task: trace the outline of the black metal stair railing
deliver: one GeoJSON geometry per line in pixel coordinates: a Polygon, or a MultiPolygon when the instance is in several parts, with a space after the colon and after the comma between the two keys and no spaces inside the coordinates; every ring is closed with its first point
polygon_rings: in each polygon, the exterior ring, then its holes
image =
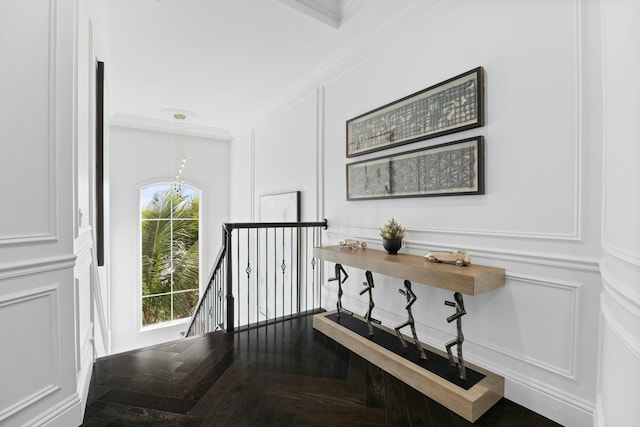
{"type": "Polygon", "coordinates": [[[207,286],[196,309],[185,336],[190,336],[220,330],[228,333],[274,322],[281,319],[319,310],[321,306],[321,272],[313,255],[313,247],[321,245],[321,230],[327,228],[327,221],[317,222],[224,223],[223,228],[223,246],[218,255],[207,286]]]}
{"type": "Polygon", "coordinates": [[[226,248],[223,246],[219,251],[211,274],[206,288],[195,310],[185,336],[193,336],[207,333],[222,329],[224,326],[224,320],[222,316],[224,312],[222,305],[222,298],[225,280],[224,277],[225,272],[224,267],[226,248]]]}

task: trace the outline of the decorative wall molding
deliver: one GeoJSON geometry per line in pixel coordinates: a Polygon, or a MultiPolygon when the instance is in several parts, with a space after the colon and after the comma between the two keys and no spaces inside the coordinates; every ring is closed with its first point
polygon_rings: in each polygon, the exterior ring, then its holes
{"type": "Polygon", "coordinates": [[[78,393],[74,393],[47,411],[41,414],[36,418],[30,421],[27,425],[37,427],[44,426],[48,426],[55,421],[59,425],[72,425],[65,422],[77,422],[77,421],[81,415],[79,407],[82,402],[78,393]],[[72,410],[78,408],[77,418],[72,410]],[[70,419],[65,420],[65,417],[70,419]]]}
{"type": "MultiPolygon", "coordinates": [[[[581,35],[582,31],[583,12],[580,0],[573,0],[574,11],[573,46],[573,69],[575,85],[572,86],[575,92],[573,109],[575,113],[573,117],[575,123],[574,132],[576,137],[572,139],[573,153],[572,158],[574,173],[571,177],[573,189],[572,222],[571,229],[561,233],[548,233],[521,231],[513,231],[482,229],[468,229],[460,227],[407,227],[408,230],[433,234],[458,235],[468,235],[514,239],[529,239],[550,241],[583,242],[583,215],[582,208],[584,187],[583,182],[583,156],[584,140],[583,129],[584,125],[583,114],[583,89],[584,83],[582,68],[584,66],[582,52],[583,44],[581,35]]],[[[328,84],[328,76],[335,77],[339,70],[345,71],[366,58],[362,57],[356,62],[344,62],[337,61],[331,64],[328,68],[316,81],[317,86],[328,84]]],[[[407,9],[418,15],[430,9],[439,9],[440,5],[436,1],[422,4],[421,9],[411,8],[407,9]]],[[[400,36],[388,35],[380,44],[385,44],[400,36]]],[[[299,97],[304,93],[301,86],[296,92],[299,97]]],[[[377,49],[373,49],[367,56],[374,54],[377,49]]],[[[368,44],[363,42],[360,49],[368,44]]],[[[295,102],[290,98],[288,103],[295,102]]],[[[457,2],[451,1],[452,5],[457,2]]],[[[400,14],[406,18],[404,13],[400,14]]]]}
{"type": "Polygon", "coordinates": [[[627,287],[614,278],[605,263],[602,263],[601,267],[602,275],[602,282],[604,290],[608,297],[612,298],[614,301],[636,317],[640,319],[640,290],[638,290],[636,286],[627,287]]]}
{"type": "MultiPolygon", "coordinates": [[[[156,119],[120,113],[117,113],[111,118],[110,125],[115,126],[154,131],[173,134],[175,133],[175,125],[169,120],[156,119]]],[[[233,140],[229,130],[210,127],[189,123],[185,123],[184,127],[185,135],[214,139],[223,142],[229,142],[233,140]]]]}
{"type": "Polygon", "coordinates": [[[570,362],[568,367],[559,367],[500,346],[484,341],[476,339],[467,340],[471,343],[480,346],[518,361],[522,361],[530,365],[567,378],[576,381],[577,353],[577,345],[579,318],[580,295],[581,283],[557,280],[553,280],[539,276],[533,276],[510,273],[506,273],[506,281],[519,282],[529,285],[548,287],[567,291],[572,293],[572,306],[567,308],[571,311],[572,323],[570,327],[570,335],[572,339],[569,349],[569,356],[570,362]]]}
{"type": "MultiPolygon", "coordinates": [[[[523,231],[519,232],[509,232],[497,230],[488,230],[455,228],[433,227],[411,227],[411,229],[420,232],[435,234],[475,235],[489,237],[498,237],[512,239],[526,239],[568,241],[580,241],[581,239],[578,232],[572,233],[536,233],[523,231]]],[[[579,224],[579,214],[576,214],[575,220],[575,224],[579,224]]]]}
{"type": "Polygon", "coordinates": [[[16,403],[6,408],[0,408],[0,422],[18,413],[28,407],[42,400],[56,391],[60,390],[60,386],[49,385],[16,403]]]}
{"type": "Polygon", "coordinates": [[[338,0],[279,0],[280,2],[289,6],[317,20],[334,28],[338,29],[340,26],[342,18],[342,1],[338,0]]]}
{"type": "Polygon", "coordinates": [[[59,8],[56,0],[48,0],[48,5],[40,6],[48,8],[48,40],[42,42],[47,44],[48,55],[47,68],[47,139],[45,143],[47,154],[47,192],[46,196],[47,202],[47,208],[38,214],[46,216],[46,230],[41,229],[36,232],[0,236],[0,246],[7,245],[18,245],[44,243],[57,241],[59,216],[58,207],[58,190],[59,176],[57,155],[59,146],[58,139],[58,128],[56,120],[59,100],[57,87],[58,77],[56,59],[58,55],[57,50],[57,12],[59,8]]]}
{"type": "MultiPolygon", "coordinates": [[[[594,258],[574,257],[563,254],[536,253],[531,252],[497,249],[493,247],[479,246],[465,246],[464,249],[469,251],[474,256],[497,260],[556,267],[593,272],[600,272],[599,260],[594,258]]],[[[365,242],[370,245],[380,244],[380,239],[370,237],[378,234],[378,228],[373,226],[354,226],[330,223],[329,228],[326,233],[329,238],[335,241],[352,238],[365,242]],[[351,233],[344,233],[348,228],[366,230],[365,234],[351,233]],[[338,231],[331,231],[337,227],[338,231]]],[[[429,250],[456,250],[461,248],[447,243],[432,242],[413,240],[406,240],[407,248],[419,250],[425,252],[429,250]]],[[[406,227],[408,233],[415,232],[419,229],[406,227]]]]}
{"type": "Polygon", "coordinates": [[[49,97],[48,114],[48,122],[49,176],[48,201],[49,235],[44,239],[30,239],[24,243],[40,242],[57,239],[59,218],[59,210],[58,205],[59,195],[57,191],[60,180],[58,167],[57,156],[60,146],[58,139],[60,138],[57,119],[57,108],[60,102],[58,98],[58,89],[57,85],[61,78],[58,74],[58,68],[57,59],[62,56],[57,51],[57,45],[59,38],[57,34],[57,15],[59,7],[57,0],[50,0],[49,5],[49,51],[48,62],[49,72],[48,93],[49,97]]]}
{"type": "Polygon", "coordinates": [[[46,286],[3,296],[0,297],[0,311],[7,308],[18,304],[22,304],[41,299],[47,299],[50,317],[47,324],[50,334],[51,348],[43,348],[43,354],[50,354],[50,378],[40,379],[44,382],[50,381],[50,384],[45,384],[27,396],[14,403],[10,406],[6,408],[0,408],[0,421],[13,415],[42,400],[53,393],[61,389],[61,385],[63,376],[61,361],[61,356],[62,352],[60,340],[60,315],[59,311],[60,307],[58,291],[59,287],[58,283],[46,286]]]}
{"type": "Polygon", "coordinates": [[[602,247],[605,252],[612,256],[640,268],[640,257],[638,254],[634,254],[627,250],[613,244],[607,239],[606,234],[603,233],[602,240],[602,247]]]}
{"type": "Polygon", "coordinates": [[[596,395],[596,405],[593,418],[594,424],[593,422],[593,427],[606,427],[607,424],[604,417],[604,411],[601,392],[596,395]]]}
{"type": "Polygon", "coordinates": [[[634,357],[640,361],[640,341],[637,337],[637,335],[629,331],[629,329],[622,324],[609,306],[606,296],[603,294],[600,299],[600,306],[604,321],[609,328],[623,344],[627,347],[634,357]]]}
{"type": "Polygon", "coordinates": [[[316,215],[315,220],[320,221],[324,219],[324,208],[325,204],[324,195],[324,181],[323,176],[324,170],[325,131],[325,109],[326,105],[325,96],[325,89],[323,85],[322,87],[317,88],[316,97],[317,104],[316,107],[316,189],[316,215]]]}
{"type": "Polygon", "coordinates": [[[75,265],[76,255],[66,255],[52,256],[52,257],[32,259],[25,261],[1,264],[0,265],[0,280],[16,277],[35,274],[68,268],[71,268],[75,265]]]}
{"type": "MultiPolygon", "coordinates": [[[[16,245],[38,243],[54,242],[57,241],[57,237],[56,233],[34,233],[32,234],[26,234],[7,236],[2,236],[0,239],[0,246],[5,245],[16,245]]],[[[50,224],[50,229],[55,227],[50,224]]]]}
{"type": "MultiPolygon", "coordinates": [[[[573,217],[572,229],[564,233],[538,233],[522,231],[514,232],[499,230],[479,230],[459,228],[411,227],[412,230],[434,234],[472,235],[516,239],[534,239],[539,240],[579,242],[583,240],[582,232],[583,168],[582,162],[583,144],[583,111],[582,102],[583,82],[582,69],[583,63],[581,38],[583,14],[580,0],[574,0],[575,19],[573,32],[574,50],[575,98],[574,103],[575,137],[572,142],[574,149],[573,163],[574,168],[573,183],[574,202],[572,207],[573,217]]],[[[258,121],[264,121],[301,97],[313,88],[317,90],[349,69],[373,54],[383,45],[402,35],[386,34],[397,20],[405,20],[411,16],[421,16],[428,11],[433,11],[435,16],[448,10],[447,7],[454,7],[455,0],[445,7],[437,1],[429,1],[417,6],[408,7],[385,23],[375,32],[368,34],[366,38],[344,48],[353,48],[352,55],[330,59],[327,63],[317,69],[313,76],[309,76],[298,84],[292,85],[288,90],[283,92],[282,98],[277,100],[267,109],[268,113],[258,121]],[[371,43],[379,38],[379,43],[371,43]]]]}

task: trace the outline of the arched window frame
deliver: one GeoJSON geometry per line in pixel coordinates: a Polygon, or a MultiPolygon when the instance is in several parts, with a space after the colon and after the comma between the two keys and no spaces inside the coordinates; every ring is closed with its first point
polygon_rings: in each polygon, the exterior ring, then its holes
{"type": "MultiPolygon", "coordinates": [[[[171,227],[173,231],[173,221],[197,221],[198,244],[197,249],[198,254],[196,258],[198,269],[196,276],[197,280],[194,285],[185,289],[175,289],[175,283],[173,275],[176,269],[172,266],[170,287],[165,292],[155,293],[145,292],[144,286],[145,282],[144,277],[145,272],[144,261],[144,253],[143,222],[150,220],[143,218],[143,213],[145,201],[149,201],[154,188],[158,189],[163,186],[165,190],[170,190],[174,184],[161,181],[148,183],[139,187],[138,195],[140,208],[138,214],[139,221],[138,236],[138,251],[137,255],[139,267],[137,277],[137,289],[138,299],[137,308],[138,314],[137,319],[141,331],[185,323],[189,321],[193,310],[197,304],[200,292],[200,285],[202,278],[202,242],[199,238],[202,234],[202,190],[194,185],[188,184],[183,187],[183,194],[186,198],[194,194],[198,199],[197,218],[187,218],[179,219],[171,217],[170,219],[160,218],[155,220],[166,221],[171,221],[171,227]],[[168,318],[153,322],[145,322],[146,313],[144,307],[145,301],[155,297],[168,297],[171,301],[168,318]],[[179,318],[180,314],[175,312],[174,296],[182,294],[190,300],[190,310],[188,315],[179,318]]],[[[172,251],[174,239],[172,231],[171,243],[172,251]]],[[[172,207],[171,212],[175,212],[172,207]]],[[[172,263],[174,258],[172,254],[172,263]]]]}

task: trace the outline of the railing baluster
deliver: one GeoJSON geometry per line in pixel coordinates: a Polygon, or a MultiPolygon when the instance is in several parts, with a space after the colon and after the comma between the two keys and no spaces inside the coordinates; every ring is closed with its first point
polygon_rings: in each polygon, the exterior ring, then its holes
{"type": "Polygon", "coordinates": [[[282,316],[283,318],[285,315],[285,292],[286,288],[285,277],[286,266],[285,261],[285,230],[286,229],[282,228],[282,262],[281,266],[282,274],[282,316]]]}
{"type": "Polygon", "coordinates": [[[210,278],[197,306],[186,334],[188,336],[222,329],[231,334],[238,328],[250,328],[257,325],[272,323],[282,319],[298,316],[302,313],[321,309],[322,297],[322,274],[312,253],[313,247],[321,243],[321,227],[327,228],[326,219],[324,222],[308,223],[228,223],[223,226],[223,246],[218,255],[210,278]],[[246,237],[246,260],[242,258],[240,240],[246,237]],[[241,266],[245,265],[246,281],[241,279],[241,266]],[[242,229],[246,236],[240,236],[242,229]],[[233,240],[234,229],[237,234],[233,240]]]}
{"type": "Polygon", "coordinates": [[[255,256],[256,262],[255,264],[256,268],[256,273],[255,277],[256,287],[256,323],[259,324],[260,320],[259,312],[260,298],[260,285],[259,281],[260,275],[260,229],[256,229],[256,258],[255,256]]]}
{"type": "MultiPolygon", "coordinates": [[[[273,318],[277,317],[277,270],[278,272],[277,263],[277,235],[276,237],[277,228],[273,228],[273,267],[274,272],[273,279],[274,286],[273,299],[274,308],[273,314],[273,318]]],[[[267,286],[268,288],[268,283],[267,286]]]]}

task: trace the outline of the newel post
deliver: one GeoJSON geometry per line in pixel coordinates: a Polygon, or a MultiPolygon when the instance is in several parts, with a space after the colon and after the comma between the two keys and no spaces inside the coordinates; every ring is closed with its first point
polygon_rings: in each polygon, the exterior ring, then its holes
{"type": "Polygon", "coordinates": [[[234,308],[233,280],[232,247],[232,238],[233,224],[225,223],[223,227],[223,239],[225,248],[226,260],[226,271],[225,275],[226,279],[226,333],[233,333],[235,328],[234,321],[235,317],[234,308]]]}

